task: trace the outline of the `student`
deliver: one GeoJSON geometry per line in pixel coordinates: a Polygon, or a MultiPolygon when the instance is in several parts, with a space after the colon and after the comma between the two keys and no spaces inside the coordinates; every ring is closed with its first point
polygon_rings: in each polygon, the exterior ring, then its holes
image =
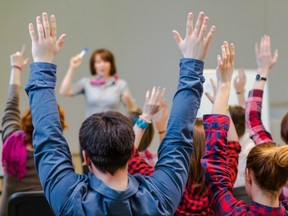
{"type": "MultiPolygon", "coordinates": [[[[4,175],[2,189],[2,196],[0,208],[0,216],[4,216],[7,215],[8,200],[9,196],[16,192],[31,191],[41,191],[42,189],[35,167],[33,157],[32,134],[34,129],[33,127],[30,109],[27,110],[21,120],[21,115],[19,105],[19,98],[21,87],[21,74],[29,60],[24,57],[25,49],[24,45],[21,52],[16,52],[10,56],[11,71],[9,85],[8,96],[2,122],[3,131],[2,136],[3,147],[2,152],[2,164],[4,168],[4,175]]],[[[64,111],[60,108],[60,117],[63,130],[66,126],[64,116],[64,111]]]]}
{"type": "Polygon", "coordinates": [[[134,103],[126,82],[118,77],[117,72],[114,56],[111,51],[104,49],[99,49],[94,51],[90,59],[90,71],[92,76],[83,78],[74,84],[72,86],[72,81],[77,68],[79,67],[83,59],[83,55],[79,54],[71,58],[69,68],[61,84],[60,89],[60,94],[66,96],[73,96],[81,94],[84,94],[86,102],[86,118],[93,114],[102,112],[107,111],[119,111],[121,103],[129,110],[129,112],[135,111],[137,107],[134,103]]]}
{"type": "MultiPolygon", "coordinates": [[[[261,38],[260,47],[257,43],[255,46],[256,59],[258,67],[258,72],[252,89],[249,93],[248,99],[246,103],[246,123],[248,131],[250,136],[254,141],[256,145],[264,143],[274,143],[273,139],[271,135],[265,128],[262,122],[261,115],[263,94],[265,85],[269,75],[270,70],[274,66],[277,61],[278,57],[278,53],[277,49],[272,57],[271,51],[271,47],[270,36],[265,35],[261,38]]],[[[287,126],[287,114],[284,116],[281,123],[281,137],[285,144],[288,144],[286,137],[288,137],[287,126]]],[[[286,200],[288,200],[288,185],[283,190],[283,194],[286,200]]]]}
{"type": "MultiPolygon", "coordinates": [[[[32,54],[34,62],[31,66],[30,78],[26,88],[29,98],[35,129],[33,143],[35,151],[35,163],[47,199],[56,215],[171,215],[175,210],[181,198],[187,180],[190,154],[192,153],[192,132],[197,111],[200,105],[200,100],[203,90],[203,61],[208,51],[209,45],[216,28],[212,27],[206,36],[206,31],[208,23],[208,19],[202,11],[198,17],[195,28],[193,29],[193,13],[188,14],[186,36],[183,40],[177,31],[173,31],[178,46],[184,58],[180,60],[180,74],[178,87],[174,99],[172,109],[167,128],[167,132],[160,146],[158,153],[159,158],[154,173],[150,178],[139,175],[132,176],[128,175],[127,166],[128,159],[132,156],[134,147],[134,133],[128,119],[119,113],[110,112],[95,114],[87,118],[83,123],[79,133],[79,137],[85,159],[91,171],[88,175],[80,175],[75,173],[71,163],[71,155],[66,141],[62,134],[59,119],[54,92],[56,77],[56,65],[52,64],[53,58],[59,51],[64,41],[64,35],[56,39],[56,17],[52,15],[49,22],[47,12],[36,18],[38,34],[34,31],[33,23],[28,25],[32,42],[32,54]]],[[[148,93],[141,118],[137,123],[139,130],[146,127],[155,111],[152,107],[157,108],[163,97],[160,91],[152,92],[150,97],[148,93]]]]}
{"type": "Polygon", "coordinates": [[[274,215],[276,216],[287,215],[284,204],[279,202],[279,197],[282,189],[288,180],[288,146],[281,147],[277,147],[272,143],[268,143],[255,146],[250,152],[247,159],[245,178],[246,191],[253,201],[250,206],[242,201],[237,201],[232,193],[232,185],[229,174],[226,170],[227,164],[227,132],[229,128],[229,119],[226,115],[231,83],[231,77],[234,67],[234,48],[232,44],[229,50],[228,45],[222,48],[222,58],[218,56],[218,64],[217,77],[219,83],[215,101],[213,107],[212,115],[208,115],[204,116],[204,125],[206,136],[206,143],[205,154],[201,161],[205,171],[205,180],[209,188],[208,193],[209,200],[216,215],[274,215]]]}

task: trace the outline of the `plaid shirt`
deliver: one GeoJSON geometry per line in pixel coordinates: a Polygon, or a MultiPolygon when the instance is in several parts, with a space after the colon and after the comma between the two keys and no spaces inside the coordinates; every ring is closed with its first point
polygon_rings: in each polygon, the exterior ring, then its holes
{"type": "Polygon", "coordinates": [[[252,89],[249,93],[249,95],[246,104],[246,114],[245,112],[246,120],[246,126],[248,130],[250,136],[254,141],[256,145],[263,143],[269,142],[273,142],[271,134],[267,131],[263,125],[261,118],[262,102],[263,90],[256,89],[252,89]]]}
{"type": "MultiPolygon", "coordinates": [[[[249,93],[248,99],[246,103],[246,112],[245,114],[246,118],[246,122],[247,128],[249,132],[250,137],[253,139],[256,145],[267,142],[274,142],[271,135],[264,127],[261,118],[262,102],[263,94],[263,90],[256,89],[252,89],[249,93]]],[[[288,186],[286,186],[283,191],[283,192],[280,197],[280,201],[284,199],[288,200],[288,186]]]]}
{"type": "Polygon", "coordinates": [[[208,195],[211,206],[216,215],[262,215],[277,216],[288,215],[288,213],[284,208],[288,208],[288,202],[281,202],[279,207],[270,207],[254,202],[249,206],[242,201],[237,201],[232,193],[232,183],[230,175],[227,170],[228,166],[227,159],[227,130],[228,132],[230,122],[228,117],[224,115],[207,115],[203,117],[206,136],[206,141],[205,154],[201,161],[203,167],[205,171],[206,184],[208,185],[208,195]]]}
{"type": "MultiPolygon", "coordinates": [[[[210,207],[207,194],[199,195],[198,191],[193,189],[186,185],[181,201],[179,205],[176,210],[175,215],[189,216],[196,215],[214,215],[214,214],[210,207]]],[[[238,141],[229,141],[228,144],[227,149],[228,167],[228,171],[231,177],[231,182],[235,182],[237,175],[238,159],[238,155],[241,149],[240,145],[238,141]]],[[[128,163],[128,170],[130,174],[134,174],[139,173],[143,175],[152,175],[154,171],[154,167],[149,165],[139,154],[138,152],[135,152],[134,156],[128,163]]]]}

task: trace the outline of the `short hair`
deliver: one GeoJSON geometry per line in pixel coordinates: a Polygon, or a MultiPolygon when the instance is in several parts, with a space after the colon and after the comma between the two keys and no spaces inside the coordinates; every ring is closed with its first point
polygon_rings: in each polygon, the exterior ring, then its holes
{"type": "Polygon", "coordinates": [[[236,131],[239,138],[240,138],[244,135],[246,127],[245,122],[245,109],[243,107],[235,105],[236,106],[229,106],[229,112],[231,116],[233,122],[235,126],[236,131]]]}
{"type": "Polygon", "coordinates": [[[252,178],[253,175],[256,183],[261,189],[274,195],[278,192],[278,190],[286,184],[288,177],[288,145],[280,146],[276,146],[275,143],[264,143],[256,146],[252,148],[247,158],[246,167],[252,171],[252,178]]]}
{"type": "Polygon", "coordinates": [[[281,137],[285,144],[288,144],[288,111],[283,118],[281,124],[281,137]]]}
{"type": "MultiPolygon", "coordinates": [[[[138,150],[140,152],[144,151],[145,150],[151,145],[154,135],[154,128],[152,123],[146,128],[139,145],[138,150]]],[[[132,126],[136,123],[134,122],[140,117],[138,116],[142,114],[142,110],[139,108],[137,108],[137,110],[129,113],[128,117],[130,121],[132,126]]]]}
{"type": "MultiPolygon", "coordinates": [[[[25,144],[32,143],[32,136],[34,129],[34,127],[32,121],[31,109],[29,107],[28,109],[23,116],[21,120],[21,128],[25,133],[25,144]]],[[[66,129],[67,127],[65,120],[65,113],[63,109],[61,108],[59,104],[57,104],[58,109],[60,118],[60,122],[61,124],[62,130],[66,129]]]]}
{"type": "Polygon", "coordinates": [[[110,71],[109,75],[112,76],[116,74],[117,70],[116,71],[116,66],[114,56],[111,51],[110,51],[107,49],[101,48],[103,49],[98,49],[94,51],[90,58],[90,69],[91,75],[96,75],[97,73],[97,71],[95,69],[95,61],[96,55],[100,55],[100,56],[105,62],[109,62],[111,65],[110,71]]]}
{"type": "Polygon", "coordinates": [[[79,134],[79,139],[81,147],[86,153],[91,160],[95,167],[104,173],[110,173],[112,176],[119,169],[124,168],[131,157],[133,153],[134,149],[134,145],[135,135],[129,119],[120,113],[113,111],[106,112],[98,113],[92,115],[85,120],[82,124],[79,134]]]}
{"type": "Polygon", "coordinates": [[[193,191],[198,194],[201,195],[205,194],[207,192],[207,188],[205,184],[204,171],[204,170],[201,164],[201,159],[205,152],[205,143],[206,139],[205,134],[203,123],[203,119],[197,118],[194,127],[193,140],[192,144],[194,149],[190,157],[190,169],[187,184],[188,187],[192,187],[193,191]]]}

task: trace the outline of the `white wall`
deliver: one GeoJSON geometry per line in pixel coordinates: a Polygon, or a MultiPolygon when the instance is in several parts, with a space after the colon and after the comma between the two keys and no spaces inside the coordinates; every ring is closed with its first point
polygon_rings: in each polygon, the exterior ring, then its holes
{"type": "MultiPolygon", "coordinates": [[[[196,16],[201,9],[210,16],[210,24],[217,25],[217,31],[205,63],[205,68],[216,68],[216,56],[220,51],[220,46],[223,40],[234,41],[236,48],[236,67],[255,68],[254,44],[264,33],[271,34],[273,48],[279,48],[280,59],[278,63],[271,73],[269,93],[271,103],[288,102],[288,94],[283,93],[288,76],[287,69],[288,44],[284,28],[286,27],[288,18],[288,1],[282,0],[275,1],[269,0],[238,0],[233,1],[229,0],[204,1],[194,0],[77,0],[0,0],[0,24],[1,28],[0,41],[0,64],[1,70],[0,89],[0,108],[4,107],[6,96],[10,70],[9,55],[20,49],[24,42],[30,47],[30,41],[28,33],[28,23],[32,21],[35,23],[35,16],[44,11],[55,14],[58,22],[58,33],[66,33],[67,35],[64,47],[55,62],[58,66],[58,80],[57,91],[68,66],[70,57],[80,51],[84,47],[89,47],[89,52],[80,68],[75,80],[88,74],[88,57],[95,48],[105,47],[111,49],[115,55],[120,76],[128,81],[131,90],[138,104],[142,107],[145,90],[155,84],[166,86],[168,90],[167,99],[169,105],[176,87],[178,70],[178,61],[180,54],[170,31],[175,28],[184,35],[187,12],[192,11],[196,16]]],[[[66,111],[69,128],[65,133],[73,152],[78,151],[78,129],[84,117],[84,97],[70,98],[59,97],[59,101],[66,111]]],[[[21,107],[23,111],[28,107],[27,98],[24,91],[21,96],[21,107]]],[[[28,79],[28,66],[23,73],[23,86],[28,79]]],[[[277,136],[277,131],[272,135],[277,136]]]]}

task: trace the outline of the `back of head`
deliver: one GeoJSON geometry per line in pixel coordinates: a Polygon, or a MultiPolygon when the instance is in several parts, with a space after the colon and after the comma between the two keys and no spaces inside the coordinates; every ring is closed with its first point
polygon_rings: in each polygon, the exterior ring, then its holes
{"type": "Polygon", "coordinates": [[[273,143],[265,143],[256,146],[251,150],[247,158],[247,168],[251,170],[257,185],[263,190],[272,194],[277,193],[286,183],[288,179],[288,145],[282,146],[277,146],[273,143]]]}
{"type": "Polygon", "coordinates": [[[285,144],[288,144],[288,111],[283,118],[281,124],[281,137],[285,144]]]}
{"type": "Polygon", "coordinates": [[[205,137],[205,133],[203,124],[203,120],[197,118],[195,122],[194,128],[193,139],[193,144],[194,150],[190,158],[190,170],[187,185],[188,183],[188,187],[193,187],[193,190],[196,190],[198,194],[203,195],[201,194],[206,193],[207,188],[206,188],[204,180],[204,170],[200,162],[201,159],[204,154],[205,150],[205,142],[206,138],[205,137]]]}
{"type": "Polygon", "coordinates": [[[135,135],[129,119],[123,115],[117,112],[110,111],[106,112],[94,114],[86,119],[83,123],[80,129],[79,135],[79,139],[81,147],[86,153],[91,160],[95,167],[104,173],[109,173],[112,175],[119,169],[124,168],[131,157],[134,149],[134,143],[135,135]]]}
{"type": "MultiPolygon", "coordinates": [[[[148,129],[147,127],[140,142],[138,149],[139,152],[146,150],[151,144],[154,136],[154,129],[153,124],[149,124],[148,129]]],[[[138,108],[136,111],[132,112],[130,112],[128,117],[132,125],[133,126],[138,119],[140,114],[142,114],[142,110],[138,108]]]]}
{"type": "Polygon", "coordinates": [[[240,138],[244,135],[246,126],[245,125],[245,109],[243,107],[239,106],[235,105],[237,106],[229,106],[229,111],[232,119],[235,126],[236,131],[239,138],[240,138]]]}

